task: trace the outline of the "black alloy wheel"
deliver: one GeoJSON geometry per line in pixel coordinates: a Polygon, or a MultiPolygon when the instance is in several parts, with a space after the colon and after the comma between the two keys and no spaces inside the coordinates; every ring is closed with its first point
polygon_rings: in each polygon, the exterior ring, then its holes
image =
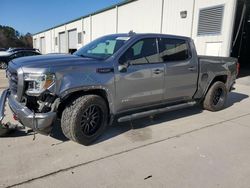
{"type": "Polygon", "coordinates": [[[98,106],[94,105],[91,105],[83,112],[81,122],[81,127],[84,135],[85,134],[86,136],[90,136],[96,133],[100,126],[100,122],[102,121],[102,115],[101,110],[98,106]]]}
{"type": "Polygon", "coordinates": [[[224,93],[222,89],[223,88],[217,88],[219,89],[215,90],[213,98],[213,104],[216,105],[220,102],[219,101],[223,99],[224,98],[222,98],[224,93]]]}

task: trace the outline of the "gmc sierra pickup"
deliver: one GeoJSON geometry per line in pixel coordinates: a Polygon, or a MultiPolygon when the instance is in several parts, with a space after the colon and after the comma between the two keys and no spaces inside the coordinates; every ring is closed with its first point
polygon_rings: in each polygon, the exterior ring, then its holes
{"type": "Polygon", "coordinates": [[[66,137],[81,144],[88,145],[104,132],[107,125],[112,123],[114,119],[120,122],[129,121],[139,118],[196,105],[201,103],[203,108],[212,111],[217,111],[223,109],[228,95],[232,88],[237,76],[237,59],[226,57],[197,56],[196,50],[192,39],[186,37],[158,34],[142,34],[130,33],[128,34],[115,34],[102,37],[81,48],[72,55],[47,55],[19,58],[11,61],[6,71],[9,82],[9,88],[2,93],[0,104],[0,123],[4,117],[4,108],[7,101],[15,117],[21,124],[41,133],[49,134],[56,119],[61,121],[62,130],[66,137]]]}

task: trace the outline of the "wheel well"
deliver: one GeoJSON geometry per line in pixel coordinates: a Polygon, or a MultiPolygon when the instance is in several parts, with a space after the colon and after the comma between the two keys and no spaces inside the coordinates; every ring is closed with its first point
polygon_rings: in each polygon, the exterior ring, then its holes
{"type": "Polygon", "coordinates": [[[225,85],[227,81],[227,75],[219,75],[221,76],[216,76],[211,83],[210,86],[210,88],[213,84],[214,83],[218,81],[220,81],[224,83],[225,85]]]}
{"type": "Polygon", "coordinates": [[[203,99],[206,95],[211,86],[216,82],[219,81],[223,82],[225,85],[227,81],[227,75],[219,75],[221,76],[216,76],[212,81],[206,91],[203,97],[203,99]]]}
{"type": "Polygon", "coordinates": [[[93,95],[97,95],[103,98],[106,103],[107,106],[110,113],[110,110],[109,106],[108,97],[106,91],[105,91],[101,89],[94,89],[96,90],[92,90],[84,91],[85,90],[78,91],[71,93],[63,98],[59,106],[58,105],[57,114],[58,118],[61,118],[62,113],[66,106],[71,102],[77,98],[84,95],[88,95],[92,94],[93,95]]]}

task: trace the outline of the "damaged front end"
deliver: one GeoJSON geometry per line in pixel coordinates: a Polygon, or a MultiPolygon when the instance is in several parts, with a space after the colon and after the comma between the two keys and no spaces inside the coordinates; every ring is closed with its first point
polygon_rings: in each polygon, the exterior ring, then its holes
{"type": "Polygon", "coordinates": [[[15,119],[19,121],[23,125],[32,129],[37,132],[44,134],[49,134],[52,128],[53,123],[57,115],[56,110],[61,100],[52,92],[55,88],[55,75],[50,73],[21,73],[17,75],[18,80],[13,80],[12,72],[8,72],[8,76],[10,84],[10,89],[9,94],[4,98],[8,98],[8,104],[14,115],[15,119]],[[13,90],[13,83],[19,84],[15,88],[17,88],[17,92],[15,89],[13,90]],[[21,84],[22,88],[19,88],[21,84]]]}
{"type": "Polygon", "coordinates": [[[39,102],[34,98],[27,99],[27,106],[26,104],[17,102],[13,96],[14,95],[10,95],[8,99],[8,101],[10,108],[19,122],[25,126],[30,128],[37,132],[44,134],[49,134],[52,128],[51,124],[52,125],[56,117],[56,113],[53,108],[51,103],[42,102],[41,101],[39,106],[39,102]],[[41,111],[38,109],[42,109],[41,111]]]}

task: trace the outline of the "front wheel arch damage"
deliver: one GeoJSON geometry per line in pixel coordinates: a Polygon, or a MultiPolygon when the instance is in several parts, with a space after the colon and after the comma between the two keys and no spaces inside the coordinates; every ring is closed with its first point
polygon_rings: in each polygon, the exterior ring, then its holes
{"type": "Polygon", "coordinates": [[[84,95],[97,95],[101,97],[105,102],[108,108],[109,120],[110,122],[112,118],[111,117],[110,103],[108,99],[108,97],[106,91],[99,89],[95,89],[97,90],[93,90],[85,91],[83,90],[74,92],[69,94],[66,96],[60,99],[60,103],[57,109],[57,116],[60,120],[61,119],[63,110],[64,110],[67,105],[76,99],[84,95]]]}

